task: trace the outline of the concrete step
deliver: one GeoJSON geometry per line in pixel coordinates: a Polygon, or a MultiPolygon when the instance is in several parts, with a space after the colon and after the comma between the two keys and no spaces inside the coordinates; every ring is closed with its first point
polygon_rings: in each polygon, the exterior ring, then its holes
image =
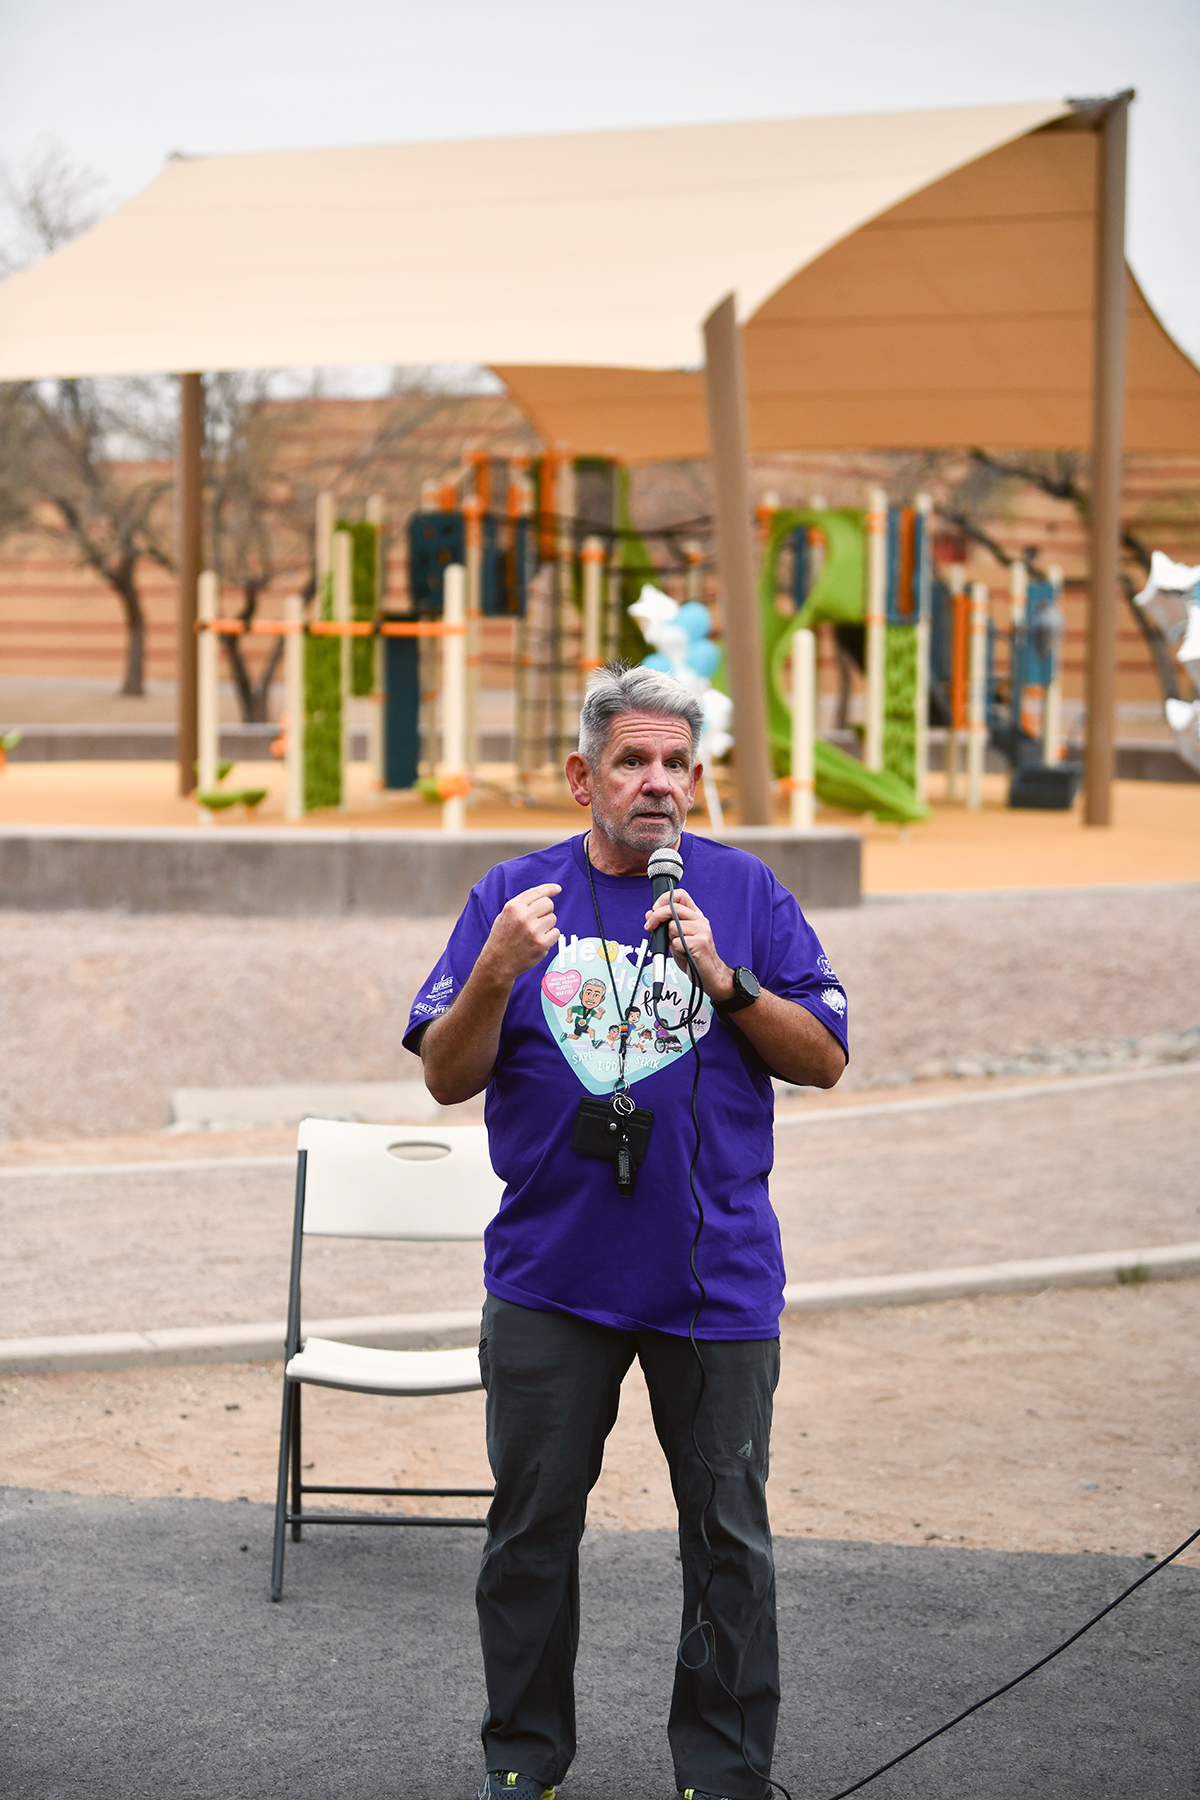
{"type": "MultiPolygon", "coordinates": [[[[991,1294],[1035,1293],[1052,1288],[1127,1284],[1200,1276],[1200,1242],[957,1268],[791,1284],[784,1289],[785,1311],[827,1312],[851,1308],[915,1304],[991,1294]]],[[[284,1354],[285,1321],[72,1336],[0,1340],[0,1374],[41,1373],[59,1370],[275,1360],[284,1354]]],[[[384,1349],[412,1349],[468,1345],[478,1339],[479,1307],[434,1312],[304,1321],[300,1338],[312,1335],[384,1349]]]]}

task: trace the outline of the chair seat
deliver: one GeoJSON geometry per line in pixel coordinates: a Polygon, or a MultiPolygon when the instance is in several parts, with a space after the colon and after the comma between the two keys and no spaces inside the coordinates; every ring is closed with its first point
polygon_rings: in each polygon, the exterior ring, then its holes
{"type": "Polygon", "coordinates": [[[365,1347],[309,1336],[302,1350],[285,1365],[287,1379],[354,1391],[416,1396],[468,1391],[482,1388],[477,1348],[470,1347],[425,1351],[391,1350],[365,1347]]]}

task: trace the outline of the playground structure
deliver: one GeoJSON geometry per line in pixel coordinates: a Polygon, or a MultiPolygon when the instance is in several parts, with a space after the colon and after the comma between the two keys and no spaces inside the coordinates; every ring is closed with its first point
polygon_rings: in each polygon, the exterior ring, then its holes
{"type": "Polygon", "coordinates": [[[1085,824],[1111,823],[1123,448],[1192,451],[1200,433],[1200,373],[1163,330],[1124,262],[1127,91],[1084,100],[495,140],[176,159],[111,219],[4,283],[0,309],[4,380],[178,371],[180,379],[178,525],[180,703],[177,754],[182,795],[196,785],[196,587],[203,563],[203,370],[382,362],[485,362],[498,373],[548,444],[634,461],[711,454],[729,683],[742,717],[735,775],[742,823],[765,825],[773,814],[745,477],[748,451],[982,443],[1031,449],[1091,448],[1085,824]],[[554,241],[564,279],[548,292],[542,260],[511,253],[513,242],[554,241]],[[637,244],[636,301],[627,257],[595,248],[637,244]],[[589,219],[586,234],[562,230],[570,208],[589,219]],[[237,267],[240,305],[229,306],[228,268],[237,267]],[[689,168],[688,203],[680,213],[679,167],[689,168]],[[364,227],[346,242],[348,212],[364,227]]]}
{"type": "Polygon", "coordinates": [[[1030,583],[1023,562],[1011,565],[1007,623],[994,620],[987,585],[975,582],[967,594],[960,569],[951,571],[952,586],[934,577],[931,500],[920,495],[913,507],[892,507],[876,488],[865,510],[760,507],[759,520],[764,546],[759,592],[768,712],[768,737],[777,774],[786,769],[793,825],[804,828],[813,823],[814,801],[904,824],[927,816],[931,722],[946,728],[947,799],[956,799],[964,746],[967,807],[982,806],[985,757],[989,743],[1004,754],[1012,768],[1010,806],[1066,809],[1074,799],[1081,773],[1077,764],[1063,762],[1061,719],[1061,570],[1030,583]],[[863,670],[865,695],[861,762],[818,735],[815,631],[830,626],[840,646],[863,670]]]}
{"type": "MultiPolygon", "coordinates": [[[[297,821],[316,808],[345,807],[350,699],[371,700],[368,754],[374,792],[416,789],[441,808],[444,827],[462,828],[472,790],[501,789],[515,805],[538,804],[534,788],[559,783],[589,672],[614,656],[670,671],[700,693],[706,708],[704,797],[712,826],[724,824],[714,765],[732,743],[725,651],[703,599],[709,520],[697,519],[641,534],[629,522],[627,472],[605,459],[503,458],[471,453],[451,480],[426,484],[420,509],[407,520],[408,586],[405,612],[389,608],[385,592],[382,502],[372,499],[362,520],[336,519],[332,495],[317,497],[313,599],[288,598],[283,621],[254,621],[250,632],[285,637],[282,753],[287,771],[287,818],[297,821]],[[511,673],[515,724],[507,772],[483,765],[480,720],[481,674],[498,661],[511,673]],[[508,652],[484,649],[484,621],[511,620],[508,652]],[[654,535],[666,546],[653,561],[645,540],[654,535]]],[[[1079,766],[1062,760],[1059,570],[1031,582],[1023,563],[1012,564],[1003,620],[983,583],[965,590],[960,567],[935,575],[931,501],[895,507],[875,488],[863,508],[760,506],[759,610],[768,742],[794,828],[811,828],[817,803],[903,825],[927,817],[931,723],[945,728],[946,798],[981,807],[986,748],[1000,749],[1011,765],[1010,805],[1067,808],[1078,786],[1079,766]],[[816,634],[824,627],[863,674],[860,758],[820,734],[816,634]]],[[[217,756],[217,638],[248,627],[220,616],[216,576],[207,571],[199,581],[199,799],[205,819],[249,796],[221,788],[217,756]]]]}
{"type": "MultiPolygon", "coordinates": [[[[453,479],[425,483],[421,508],[407,521],[408,591],[405,611],[389,609],[385,593],[382,501],[371,500],[364,520],[335,519],[332,495],[317,496],[313,594],[307,606],[297,594],[286,599],[283,619],[243,622],[221,617],[218,577],[208,570],[199,577],[197,633],[198,801],[205,821],[235,802],[218,784],[218,639],[222,634],[285,637],[284,699],[278,748],[287,769],[286,817],[297,821],[316,808],[346,806],[344,773],[349,751],[348,703],[352,695],[372,700],[368,752],[375,791],[416,789],[441,808],[444,827],[463,827],[469,794],[489,784],[481,772],[480,673],[495,656],[483,647],[484,620],[512,620],[512,653],[499,659],[512,671],[515,699],[511,801],[535,805],[534,782],[560,781],[589,672],[619,654],[634,662],[647,657],[635,603],[648,577],[680,586],[686,602],[704,614],[706,646],[715,664],[721,652],[706,639],[711,618],[699,599],[709,554],[692,533],[706,533],[708,520],[690,521],[655,532],[636,532],[628,522],[627,472],[606,458],[500,458],[469,452],[453,479]],[[652,561],[645,539],[659,538],[667,547],[652,561]]],[[[712,822],[720,824],[720,797],[713,783],[706,788],[712,822]]]]}

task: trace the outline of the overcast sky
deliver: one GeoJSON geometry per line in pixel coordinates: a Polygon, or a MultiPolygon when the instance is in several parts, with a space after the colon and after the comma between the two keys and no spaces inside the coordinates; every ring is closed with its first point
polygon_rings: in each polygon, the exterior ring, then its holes
{"type": "Polygon", "coordinates": [[[126,198],[150,180],[170,151],[216,152],[930,107],[1101,94],[1136,87],[1131,130],[1130,261],[1168,328],[1200,361],[1200,3],[1188,0],[843,0],[595,0],[588,7],[550,0],[321,0],[0,0],[0,163],[16,168],[48,137],[107,178],[114,198],[126,198]]]}

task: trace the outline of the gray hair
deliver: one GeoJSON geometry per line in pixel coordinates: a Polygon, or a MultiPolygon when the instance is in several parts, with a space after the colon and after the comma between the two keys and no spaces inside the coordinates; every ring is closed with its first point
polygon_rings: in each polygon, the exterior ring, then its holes
{"type": "Polygon", "coordinates": [[[602,755],[613,723],[621,715],[633,712],[651,713],[682,721],[688,726],[695,756],[704,724],[704,712],[698,697],[672,676],[654,669],[614,662],[596,671],[590,679],[580,715],[578,748],[585,761],[594,769],[602,755]]]}

